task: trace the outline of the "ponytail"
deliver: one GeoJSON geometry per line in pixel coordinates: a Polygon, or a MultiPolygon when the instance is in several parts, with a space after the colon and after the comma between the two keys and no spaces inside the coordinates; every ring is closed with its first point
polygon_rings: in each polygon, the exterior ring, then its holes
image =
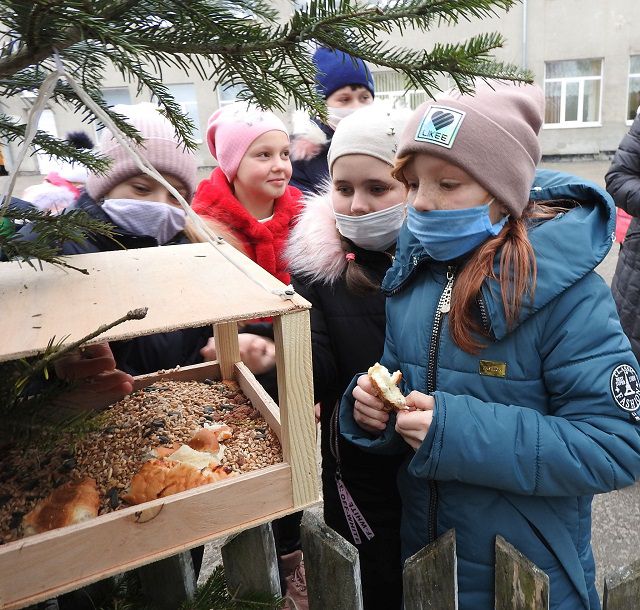
{"type": "Polygon", "coordinates": [[[345,280],[348,290],[358,295],[365,295],[377,292],[380,288],[380,284],[375,282],[371,279],[364,266],[359,263],[356,256],[352,251],[351,244],[340,234],[341,245],[347,262],[345,274],[345,280]]]}
{"type": "Polygon", "coordinates": [[[453,340],[462,350],[475,355],[484,347],[489,336],[489,331],[477,319],[478,301],[481,295],[481,288],[486,279],[494,280],[499,283],[502,303],[508,329],[513,328],[518,319],[525,299],[532,303],[537,277],[537,266],[534,251],[528,236],[528,227],[533,221],[550,219],[574,206],[575,202],[566,200],[530,202],[520,218],[510,220],[496,237],[489,239],[475,251],[458,276],[454,285],[449,318],[449,328],[453,340]],[[495,259],[499,252],[498,273],[495,269],[495,259]]]}
{"type": "MultiPolygon", "coordinates": [[[[246,254],[246,252],[239,239],[237,239],[230,229],[220,222],[206,217],[200,216],[201,221],[208,226],[217,236],[221,237],[232,246],[244,254],[246,254]]],[[[202,243],[207,241],[204,235],[188,217],[183,231],[188,240],[192,243],[202,243]]]]}

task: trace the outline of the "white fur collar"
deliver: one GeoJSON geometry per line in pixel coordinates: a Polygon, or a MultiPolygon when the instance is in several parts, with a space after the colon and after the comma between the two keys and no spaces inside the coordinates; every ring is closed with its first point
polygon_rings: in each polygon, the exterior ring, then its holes
{"type": "Polygon", "coordinates": [[[318,281],[329,284],[333,283],[344,273],[347,263],[336,224],[328,187],[322,195],[307,195],[304,200],[304,206],[295,226],[290,234],[285,254],[291,274],[299,276],[314,282],[318,281]]]}

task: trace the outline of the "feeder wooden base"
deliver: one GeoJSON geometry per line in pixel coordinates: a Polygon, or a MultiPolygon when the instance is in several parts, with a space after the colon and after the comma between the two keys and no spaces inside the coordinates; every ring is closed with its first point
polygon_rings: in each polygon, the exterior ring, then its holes
{"type": "MultiPolygon", "coordinates": [[[[8,610],[27,606],[105,578],[167,557],[217,538],[253,527],[299,510],[316,502],[295,504],[291,464],[284,462],[216,483],[150,502],[103,515],[84,523],[21,539],[0,547],[0,608],[8,610]]],[[[279,409],[245,366],[237,362],[234,366],[234,378],[282,442],[279,409]]],[[[221,379],[218,363],[207,363],[160,374],[147,375],[136,379],[135,390],[161,380],[188,380],[221,379]]]]}

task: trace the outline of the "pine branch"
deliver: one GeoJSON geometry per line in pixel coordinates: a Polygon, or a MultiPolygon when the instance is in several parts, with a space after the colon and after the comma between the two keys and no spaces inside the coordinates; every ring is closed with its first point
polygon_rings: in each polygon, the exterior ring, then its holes
{"type": "MultiPolygon", "coordinates": [[[[140,308],[130,311],[116,320],[100,326],[80,339],[64,345],[69,337],[64,337],[58,340],[51,338],[43,353],[35,359],[21,359],[0,364],[0,418],[5,426],[11,424],[14,430],[29,430],[35,421],[39,422],[39,427],[49,427],[42,418],[35,419],[42,409],[64,393],[74,389],[76,384],[59,380],[49,374],[49,370],[56,360],[78,348],[114,327],[127,321],[143,319],[147,313],[147,308],[140,308]]],[[[57,423],[70,424],[73,419],[57,423]]]]}
{"type": "MultiPolygon", "coordinates": [[[[0,0],[0,99],[38,89],[46,77],[57,69],[53,54],[57,51],[64,68],[128,136],[139,143],[140,135],[124,119],[106,108],[101,91],[105,66],[111,63],[126,79],[152,94],[188,148],[195,148],[193,125],[161,80],[165,67],[193,70],[216,86],[222,83],[242,86],[238,97],[266,108],[285,110],[289,103],[324,117],[326,106],[315,90],[315,68],[311,60],[310,43],[320,43],[403,74],[407,88],[421,88],[431,95],[437,87],[436,75],[449,75],[464,92],[472,90],[474,78],[531,81],[531,75],[518,67],[494,61],[492,53],[505,43],[500,34],[484,34],[456,44],[436,45],[430,50],[413,50],[387,42],[387,34],[412,28],[421,33],[439,25],[487,17],[512,8],[517,0],[392,0],[374,5],[358,0],[311,0],[305,9],[296,9],[285,23],[279,23],[273,6],[266,0],[34,0],[0,0]]],[[[27,245],[1,237],[0,246],[6,255],[15,256],[33,266],[34,258],[74,268],[55,254],[55,246],[63,239],[81,240],[83,234],[71,230],[72,217],[62,215],[57,229],[38,218],[44,238],[59,237],[27,245]]],[[[97,173],[106,172],[109,161],[91,152],[82,150],[40,131],[32,143],[36,151],[83,164],[97,173]]],[[[84,121],[94,121],[94,115],[64,79],[58,80],[51,99],[80,113],[84,121]]],[[[11,142],[24,139],[25,127],[0,112],[0,139],[11,142]]],[[[100,231],[100,227],[85,225],[85,229],[100,231]]]]}
{"type": "Polygon", "coordinates": [[[112,239],[117,243],[113,225],[93,218],[81,210],[71,210],[56,216],[44,211],[33,208],[20,208],[9,206],[3,210],[3,218],[12,223],[16,222],[20,224],[29,223],[33,234],[37,239],[27,241],[16,233],[6,234],[0,233],[0,250],[6,259],[21,261],[35,269],[37,261],[39,269],[44,262],[89,274],[87,270],[71,265],[70,258],[61,256],[61,244],[68,241],[81,243],[87,239],[90,234],[101,235],[112,239]]]}

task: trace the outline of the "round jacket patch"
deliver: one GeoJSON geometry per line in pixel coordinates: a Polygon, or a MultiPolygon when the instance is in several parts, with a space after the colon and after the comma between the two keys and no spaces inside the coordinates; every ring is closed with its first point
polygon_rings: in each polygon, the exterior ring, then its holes
{"type": "Polygon", "coordinates": [[[610,384],[612,395],[617,405],[622,409],[633,414],[640,408],[640,382],[637,374],[634,368],[627,364],[621,364],[614,369],[611,375],[610,384]]]}

